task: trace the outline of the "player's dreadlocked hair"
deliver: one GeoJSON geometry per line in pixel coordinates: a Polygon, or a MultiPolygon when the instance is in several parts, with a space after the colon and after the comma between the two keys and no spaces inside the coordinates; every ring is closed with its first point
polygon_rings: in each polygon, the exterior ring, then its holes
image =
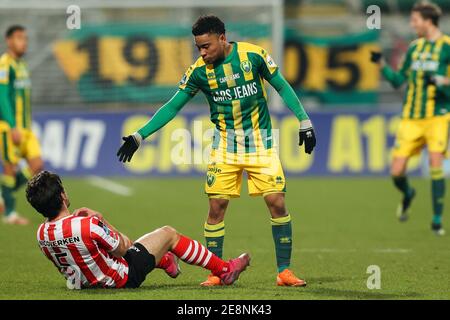
{"type": "Polygon", "coordinates": [[[216,16],[212,15],[204,15],[199,17],[192,27],[192,35],[197,36],[209,33],[214,33],[219,35],[221,34],[225,34],[225,26],[223,22],[216,16]]]}
{"type": "Polygon", "coordinates": [[[9,38],[17,31],[25,31],[25,27],[21,25],[12,25],[8,27],[5,33],[5,38],[9,38]]]}
{"type": "Polygon", "coordinates": [[[60,177],[56,174],[46,171],[42,171],[36,175],[28,182],[26,190],[26,197],[29,203],[40,213],[45,217],[52,219],[58,215],[63,205],[63,201],[61,194],[64,190],[60,177]]]}
{"type": "Polygon", "coordinates": [[[419,12],[423,19],[430,19],[435,26],[439,26],[439,20],[442,15],[442,11],[440,7],[437,5],[431,2],[427,1],[421,1],[414,5],[412,9],[413,12],[419,12]]]}

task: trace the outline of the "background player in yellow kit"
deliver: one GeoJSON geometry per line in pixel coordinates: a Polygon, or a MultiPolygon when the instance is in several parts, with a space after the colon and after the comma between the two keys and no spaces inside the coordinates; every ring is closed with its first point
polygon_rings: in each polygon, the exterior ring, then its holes
{"type": "Polygon", "coordinates": [[[0,57],[0,151],[3,170],[3,175],[1,179],[1,190],[5,209],[3,221],[9,224],[27,224],[28,220],[18,215],[15,210],[15,193],[33,174],[42,170],[43,165],[39,143],[31,128],[31,87],[30,76],[25,63],[22,59],[27,49],[27,35],[24,26],[14,25],[7,29],[6,34],[7,52],[0,57]],[[26,159],[28,167],[19,170],[18,165],[21,158],[26,159]]]}
{"type": "Polygon", "coordinates": [[[386,79],[396,88],[407,82],[407,88],[402,111],[402,119],[397,134],[391,168],[392,178],[397,189],[401,191],[403,198],[398,210],[399,221],[405,221],[408,217],[408,210],[416,193],[415,189],[410,186],[405,174],[408,161],[410,157],[420,152],[425,144],[428,148],[430,160],[430,170],[432,181],[432,199],[433,209],[432,230],[439,235],[446,233],[442,227],[442,218],[445,190],[445,182],[443,168],[443,160],[447,149],[449,125],[447,113],[450,108],[450,82],[447,76],[450,59],[450,37],[442,33],[439,27],[439,22],[442,12],[438,6],[428,2],[416,4],[412,9],[411,18],[411,26],[417,34],[419,38],[411,43],[407,52],[403,63],[398,72],[393,71],[382,58],[381,53],[372,52],[372,61],[380,63],[382,72],[386,79]]]}
{"type": "MultiPolygon", "coordinates": [[[[118,152],[119,161],[129,161],[143,140],[158,130],[175,117],[177,113],[199,90],[204,93],[210,106],[211,120],[215,125],[215,133],[206,177],[205,190],[209,198],[209,212],[204,231],[208,249],[221,258],[225,233],[224,217],[230,198],[239,197],[243,172],[248,174],[248,186],[250,195],[262,195],[270,212],[278,271],[277,282],[278,286],[304,286],[307,282],[296,277],[290,269],[292,246],[292,234],[291,217],[285,206],[285,195],[286,187],[284,174],[276,149],[267,102],[264,80],[268,81],[278,92],[286,104],[299,120],[299,145],[305,144],[305,152],[311,153],[316,143],[314,131],[310,120],[294,91],[282,75],[278,67],[265,49],[249,43],[227,41],[224,24],[217,16],[202,16],[193,24],[192,31],[195,38],[195,43],[201,56],[187,71],[180,82],[179,89],[172,99],[159,110],[146,125],[132,135],[123,138],[125,142],[118,152]]],[[[211,275],[202,285],[207,286],[220,285],[220,279],[211,275]]]]}

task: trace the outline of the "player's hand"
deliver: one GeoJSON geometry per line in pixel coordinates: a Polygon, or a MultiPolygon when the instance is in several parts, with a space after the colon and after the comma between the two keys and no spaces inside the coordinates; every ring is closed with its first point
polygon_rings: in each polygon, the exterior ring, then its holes
{"type": "Polygon", "coordinates": [[[11,136],[13,144],[17,146],[20,145],[22,139],[22,135],[19,129],[15,128],[14,127],[11,131],[11,136]]]}
{"type": "Polygon", "coordinates": [[[139,147],[142,140],[142,136],[137,132],[133,134],[122,138],[124,142],[117,152],[117,156],[119,157],[119,161],[124,162],[129,162],[132,158],[132,157],[139,147]]]}
{"type": "Polygon", "coordinates": [[[424,81],[426,85],[434,85],[439,87],[449,85],[449,79],[444,76],[440,75],[426,74],[424,78],[424,81]]]}
{"type": "Polygon", "coordinates": [[[83,207],[82,208],[76,209],[73,213],[74,216],[87,217],[96,217],[102,220],[103,218],[102,214],[96,211],[89,208],[83,207]]]}
{"type": "Polygon", "coordinates": [[[370,58],[371,62],[379,64],[379,62],[380,64],[383,57],[383,54],[380,52],[371,51],[371,53],[370,51],[371,56],[370,58]]]}
{"type": "Polygon", "coordinates": [[[311,154],[313,150],[316,145],[316,139],[314,131],[312,124],[310,120],[303,120],[300,122],[299,139],[299,146],[302,146],[304,142],[305,144],[305,152],[309,154],[311,154]]]}

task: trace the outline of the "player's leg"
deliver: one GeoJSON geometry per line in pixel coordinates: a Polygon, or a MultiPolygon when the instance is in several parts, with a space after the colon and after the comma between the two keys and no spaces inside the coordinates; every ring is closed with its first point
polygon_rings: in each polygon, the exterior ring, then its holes
{"type": "Polygon", "coordinates": [[[432,181],[431,185],[433,216],[431,228],[438,235],[443,235],[445,232],[442,226],[442,216],[444,207],[445,195],[445,180],[443,168],[443,164],[448,142],[449,126],[448,119],[442,115],[429,120],[429,128],[426,133],[426,138],[429,152],[430,164],[430,173],[432,181]]]}
{"type": "Polygon", "coordinates": [[[444,154],[437,152],[433,152],[429,154],[430,158],[430,172],[432,181],[431,185],[432,193],[432,204],[433,210],[432,229],[435,233],[442,236],[445,232],[442,226],[442,215],[444,206],[445,196],[445,181],[443,169],[443,164],[444,154]]]}
{"type": "Polygon", "coordinates": [[[209,208],[207,220],[205,223],[204,235],[205,237],[207,248],[212,252],[221,258],[222,258],[223,254],[223,248],[225,233],[225,225],[224,221],[225,213],[229,203],[229,199],[230,199],[228,195],[209,195],[209,208]]]}
{"type": "MultiPolygon", "coordinates": [[[[207,171],[207,178],[205,184],[205,193],[208,194],[209,202],[209,207],[208,216],[204,226],[204,233],[207,249],[219,257],[223,258],[223,250],[225,234],[225,224],[224,217],[231,197],[239,197],[242,179],[242,170],[241,166],[222,163],[217,161],[212,153],[211,158],[211,162],[208,166],[207,171]]],[[[200,286],[214,286],[222,284],[220,279],[212,274],[210,274],[206,281],[202,282],[200,286]]]]}
{"type": "Polygon", "coordinates": [[[227,262],[218,257],[200,243],[185,236],[180,234],[173,227],[165,226],[141,237],[135,243],[143,246],[150,254],[154,256],[156,265],[161,265],[163,259],[169,251],[186,263],[199,266],[211,271],[214,275],[219,277],[226,284],[231,284],[238,279],[240,273],[248,266],[250,258],[247,254],[243,254],[239,258],[233,259],[227,262]]]}
{"type": "Polygon", "coordinates": [[[16,172],[16,183],[15,188],[16,190],[25,184],[33,176],[43,170],[44,164],[41,155],[41,150],[39,142],[37,138],[31,130],[25,130],[22,144],[20,148],[21,154],[26,160],[27,166],[22,168],[16,172]]]}
{"type": "Polygon", "coordinates": [[[16,180],[16,171],[18,160],[15,147],[12,141],[10,130],[6,128],[0,130],[0,148],[3,170],[3,175],[1,181],[1,185],[2,197],[4,202],[5,212],[4,210],[3,222],[9,224],[25,225],[29,223],[27,219],[20,216],[15,212],[16,206],[15,188],[16,180]]]}
{"type": "Polygon", "coordinates": [[[393,183],[396,188],[400,191],[402,195],[402,199],[398,207],[397,212],[397,216],[402,222],[407,220],[410,206],[416,194],[415,189],[410,186],[406,173],[406,170],[409,158],[405,157],[394,157],[392,161],[390,171],[393,183]]]}
{"type": "Polygon", "coordinates": [[[275,248],[278,273],[277,280],[277,284],[280,286],[305,286],[306,282],[300,278],[296,277],[290,269],[292,250],[292,228],[291,217],[286,210],[285,201],[285,193],[273,193],[269,192],[264,194],[264,199],[271,215],[272,232],[275,248]]]}
{"type": "Polygon", "coordinates": [[[277,278],[277,284],[281,286],[302,286],[307,285],[305,281],[296,277],[290,269],[292,249],[292,230],[291,217],[286,209],[285,202],[285,194],[286,188],[284,175],[280,161],[275,151],[260,156],[255,165],[249,165],[245,168],[248,174],[248,186],[250,195],[255,196],[262,195],[265,201],[271,215],[272,234],[274,243],[278,273],[277,278]]]}
{"type": "Polygon", "coordinates": [[[407,165],[410,157],[418,153],[425,143],[423,125],[419,120],[415,120],[404,119],[400,123],[396,138],[390,170],[391,175],[394,186],[402,193],[402,199],[397,210],[397,216],[400,221],[406,221],[408,218],[409,209],[416,194],[415,190],[409,183],[406,173],[407,165]]]}

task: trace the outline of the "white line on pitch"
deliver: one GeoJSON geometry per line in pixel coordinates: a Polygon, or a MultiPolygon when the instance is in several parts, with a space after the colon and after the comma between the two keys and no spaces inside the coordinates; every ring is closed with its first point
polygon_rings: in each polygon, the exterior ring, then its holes
{"type": "Polygon", "coordinates": [[[87,179],[91,185],[95,186],[97,187],[122,196],[130,196],[133,194],[133,190],[130,188],[126,186],[120,184],[108,179],[98,176],[89,176],[87,179]]]}
{"type": "Polygon", "coordinates": [[[408,253],[412,251],[411,249],[393,248],[387,248],[385,249],[377,249],[373,250],[374,252],[379,253],[408,253]]]}

